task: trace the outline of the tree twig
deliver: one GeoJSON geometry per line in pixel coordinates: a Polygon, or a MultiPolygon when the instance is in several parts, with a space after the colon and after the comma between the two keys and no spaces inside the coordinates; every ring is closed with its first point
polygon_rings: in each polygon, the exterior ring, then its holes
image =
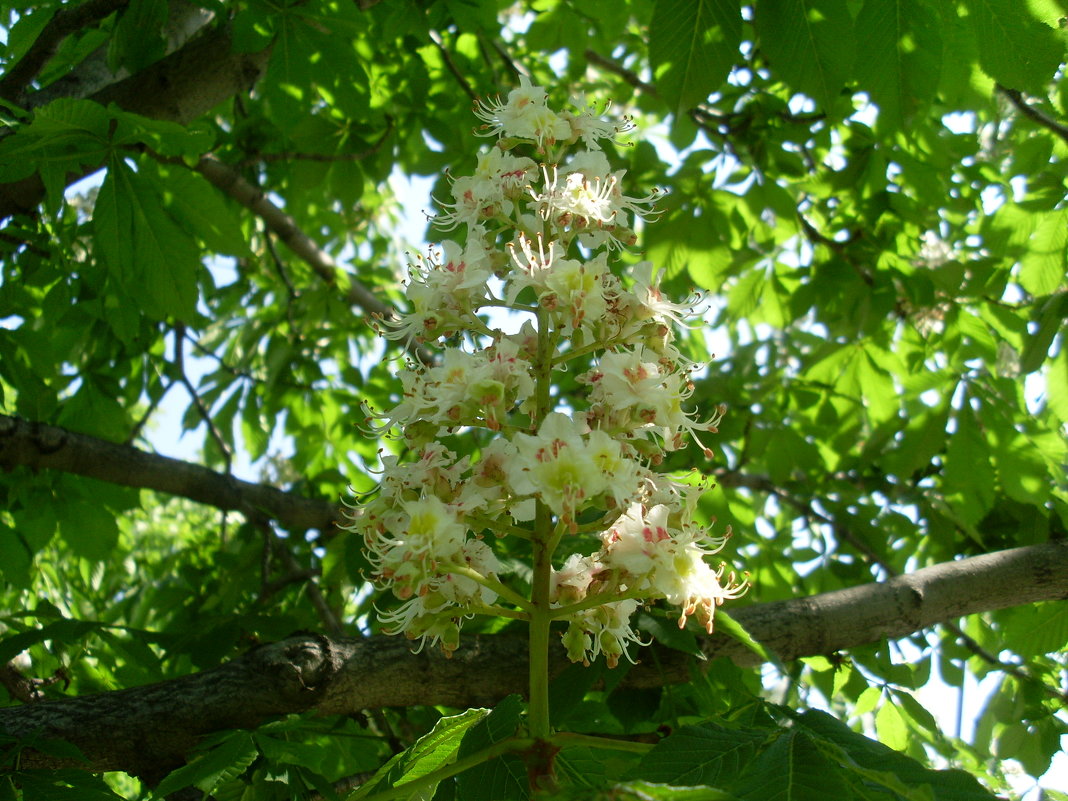
{"type": "Polygon", "coordinates": [[[315,529],[328,537],[336,533],[336,522],[342,518],[340,505],[321,500],[307,498],[272,487],[229,477],[205,467],[64,429],[0,414],[0,468],[7,469],[22,465],[31,469],[55,469],[120,485],[153,490],[186,498],[224,510],[239,511],[254,510],[290,531],[299,532],[315,529]]]}
{"type": "Polygon", "coordinates": [[[624,67],[613,60],[602,55],[591,49],[586,49],[583,54],[588,61],[602,68],[619,76],[627,83],[633,87],[653,97],[660,97],[659,93],[655,85],[646,82],[636,73],[624,67]]]}
{"type": "MultiPolygon", "coordinates": [[[[365,285],[346,271],[308,235],[302,230],[294,219],[271,201],[263,190],[250,184],[234,169],[210,154],[199,159],[195,169],[214,185],[240,204],[259,216],[287,247],[310,266],[328,286],[343,286],[347,302],[363,311],[367,316],[369,324],[380,322],[388,328],[400,321],[393,309],[382,301],[365,285]]],[[[432,361],[429,351],[413,342],[407,348],[421,363],[432,361]]]]}
{"type": "Polygon", "coordinates": [[[1037,108],[1028,103],[1019,90],[1010,89],[998,84],[997,91],[1004,95],[1020,113],[1038,125],[1050,131],[1068,143],[1068,127],[1049,117],[1037,108]]]}
{"type": "Polygon", "coordinates": [[[453,76],[456,81],[473,102],[478,100],[478,95],[467,80],[463,73],[457,66],[453,60],[451,54],[445,46],[439,34],[432,29],[429,33],[429,38],[439,52],[448,70],[453,76]]]}

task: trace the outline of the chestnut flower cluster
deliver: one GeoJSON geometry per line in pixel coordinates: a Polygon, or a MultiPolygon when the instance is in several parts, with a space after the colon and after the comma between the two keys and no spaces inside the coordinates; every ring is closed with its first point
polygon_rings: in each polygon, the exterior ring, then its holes
{"type": "Polygon", "coordinates": [[[658,194],[630,196],[623,193],[624,170],[613,170],[599,143],[631,127],[605,121],[579,101],[571,112],[549,109],[545,91],[524,78],[505,100],[477,103],[475,112],[496,144],[479,156],[475,174],[451,180],[451,197],[435,221],[443,230],[466,232],[413,266],[407,292],[411,310],[388,336],[409,341],[449,343],[438,363],[402,371],[403,398],[380,418],[385,429],[400,430],[411,458],[386,457],[379,489],[353,512],[348,528],[362,537],[377,582],[401,603],[381,617],[388,631],[455,650],[462,620],[478,613],[530,620],[537,602],[502,579],[506,571],[489,543],[509,536],[538,541],[552,563],[548,594],[552,618],[566,623],[564,641],[571,660],[587,662],[602,653],[613,666],[639,638],[630,625],[640,604],[660,597],[680,608],[679,627],[691,616],[711,633],[715,606],[744,592],[747,585],[705,561],[726,539],[712,539],[691,518],[701,487],[687,486],[653,470],[672,451],[699,439],[716,428],[722,409],[703,421],[684,408],[694,367],[673,344],[673,327],[692,313],[693,304],[675,304],[662,297],[653,265],[615,266],[621,250],[635,243],[634,219],[648,217],[658,194]],[[492,432],[470,456],[459,457],[443,443],[479,428],[492,432]],[[584,392],[563,402],[552,391],[566,370],[584,392]],[[492,326],[488,309],[510,309],[511,334],[492,326]]]}

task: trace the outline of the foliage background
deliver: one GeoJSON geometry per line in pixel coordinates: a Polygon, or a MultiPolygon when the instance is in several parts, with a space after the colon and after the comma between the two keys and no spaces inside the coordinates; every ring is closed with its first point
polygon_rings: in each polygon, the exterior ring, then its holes
{"type": "MultiPolygon", "coordinates": [[[[405,253],[390,175],[433,176],[435,198],[449,198],[447,170],[469,173],[477,144],[468,101],[508,90],[521,71],[548,88],[558,105],[577,92],[633,116],[640,132],[668,140],[667,158],[646,138],[611,154],[634,186],[670,190],[638,248],[663,269],[671,293],[709,292],[708,328],[688,334],[689,355],[710,362],[692,402],[729,406],[712,465],[685,451],[669,467],[708,470],[721,487],[704,499],[701,514],[733,528],[734,562],[754,575],[748,604],[835,590],[980,553],[1063,538],[1068,520],[1064,436],[1068,418],[1065,166],[1068,102],[1063,75],[1065,6],[1055,0],[764,0],[747,6],[720,0],[597,0],[516,4],[486,0],[339,0],[208,2],[97,2],[4,5],[1,166],[5,220],[0,236],[0,401],[3,413],[121,443],[172,450],[151,432],[164,399],[182,406],[182,427],[203,445],[198,461],[227,476],[247,462],[261,481],[327,504],[372,486],[381,443],[365,436],[363,406],[389,407],[400,353],[382,349],[371,317],[400,302],[405,253]],[[170,64],[169,98],[182,95],[184,68],[209,95],[220,74],[167,61],[183,25],[244,60],[236,89],[194,111],[112,86],[170,64]],[[104,166],[103,183],[86,195],[64,198],[66,184],[104,166]],[[23,74],[57,19],[85,13],[23,74]],[[14,190],[39,176],[38,195],[14,190]]],[[[62,676],[45,694],[84,694],[181,676],[302,628],[354,635],[375,601],[362,587],[360,546],[325,525],[304,530],[248,508],[241,515],[88,476],[7,463],[0,480],[0,564],[6,613],[2,656],[32,676],[62,676]]],[[[652,693],[591,692],[566,722],[576,729],[631,733],[712,713],[729,717],[760,696],[800,711],[817,705],[914,757],[958,765],[1004,793],[1006,758],[1039,777],[1061,747],[1068,618],[1061,603],[1000,610],[895,642],[788,664],[774,677],[717,663],[695,684],[652,693]],[[998,688],[981,710],[968,743],[941,729],[911,694],[936,672],[951,688],[994,673],[998,688]]],[[[311,722],[288,724],[285,750],[260,733],[225,780],[273,798],[367,770],[430,727],[439,710],[397,710],[344,734],[311,722]]],[[[675,647],[693,647],[663,626],[653,632],[675,647]]]]}

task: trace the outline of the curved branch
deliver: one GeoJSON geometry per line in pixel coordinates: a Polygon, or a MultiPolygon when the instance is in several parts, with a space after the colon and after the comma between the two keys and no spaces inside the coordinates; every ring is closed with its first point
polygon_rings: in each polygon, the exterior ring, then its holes
{"type": "Polygon", "coordinates": [[[317,530],[330,534],[340,516],[339,506],[325,501],[309,499],[268,486],[240,480],[201,466],[61,428],[0,414],[0,470],[22,465],[34,470],[55,469],[130,487],[150,489],[183,497],[224,510],[232,510],[269,518],[291,531],[317,530]]]}
{"type": "Polygon", "coordinates": [[[1068,127],[1061,123],[1049,117],[1040,110],[1030,104],[1019,90],[1010,89],[998,84],[997,91],[1003,94],[1021,114],[1028,118],[1041,127],[1045,128],[1068,143],[1068,127]]]}
{"type": "MultiPolygon", "coordinates": [[[[180,763],[199,737],[224,728],[254,727],[274,716],[313,710],[323,715],[339,715],[386,706],[443,705],[462,707],[491,704],[508,694],[523,691],[526,683],[527,639],[514,635],[466,636],[450,660],[429,649],[415,655],[403,638],[333,639],[304,633],[256,649],[216,669],[148,686],[0,710],[0,728],[18,737],[41,729],[43,735],[71,741],[84,752],[88,763],[27,750],[20,755],[23,767],[125,770],[151,780],[180,763]]],[[[1068,598],[1068,543],[1058,542],[1003,551],[937,565],[886,581],[799,599],[752,605],[731,613],[758,640],[783,659],[825,654],[909,634],[948,619],[1027,603],[1068,598]]],[[[623,677],[623,686],[646,687],[689,681],[693,657],[657,646],[655,655],[649,650],[639,651],[640,662],[623,677]]],[[[702,650],[709,658],[726,657],[743,666],[758,664],[761,659],[737,640],[718,634],[703,639],[702,650]]],[[[554,675],[570,667],[561,645],[556,645],[551,658],[554,675]]]]}
{"type": "Polygon", "coordinates": [[[211,183],[234,200],[260,217],[271,231],[292,251],[310,266],[325,283],[332,286],[340,284],[347,286],[346,300],[372,317],[386,321],[397,319],[394,311],[358,280],[347,274],[339,264],[299,227],[293,218],[269,199],[264,191],[245,180],[238,172],[212,155],[206,155],[199,160],[195,169],[211,183]]]}

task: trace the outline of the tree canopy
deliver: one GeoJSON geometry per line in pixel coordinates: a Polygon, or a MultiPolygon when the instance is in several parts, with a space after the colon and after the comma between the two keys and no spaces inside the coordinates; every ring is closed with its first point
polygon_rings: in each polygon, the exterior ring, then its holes
{"type": "MultiPolygon", "coordinates": [[[[1,798],[455,798],[526,799],[538,765],[553,764],[556,780],[537,797],[619,799],[987,799],[1019,792],[1047,772],[1067,730],[1068,434],[1068,91],[1063,0],[537,0],[77,0],[5,5],[0,24],[0,665],[1,798]],[[655,212],[634,205],[611,224],[632,234],[609,278],[625,290],[646,285],[629,268],[647,259],[665,299],[700,298],[698,323],[676,330],[673,349],[698,366],[682,405],[703,421],[726,409],[717,432],[679,443],[648,461],[680,483],[713,483],[691,510],[701,528],[734,534],[718,557],[752,586],[717,612],[714,635],[657,601],[636,611],[641,640],[617,666],[570,664],[555,633],[548,654],[551,737],[527,733],[527,625],[504,617],[467,620],[451,656],[385,634],[378,616],[397,602],[371,579],[382,563],[347,523],[390,465],[419,455],[412,437],[381,436],[372,419],[412,395],[403,375],[434,369],[457,337],[385,337],[412,308],[409,268],[444,258],[404,232],[419,212],[406,179],[431,186],[425,243],[458,238],[446,210],[497,139],[485,111],[528,83],[544,88],[552,108],[590,109],[631,127],[600,145],[627,196],[656,192],[655,212]],[[934,681],[957,696],[964,728],[935,719],[916,694],[934,681]],[[198,455],[176,459],[179,429],[198,455]]],[[[510,582],[538,585],[524,522],[503,515],[484,524],[510,582]]],[[[587,408],[582,338],[550,391],[563,410],[587,408]]],[[[448,433],[448,447],[475,459],[487,441],[448,433]]],[[[528,203],[550,179],[548,168],[517,189],[528,203]]]]}

